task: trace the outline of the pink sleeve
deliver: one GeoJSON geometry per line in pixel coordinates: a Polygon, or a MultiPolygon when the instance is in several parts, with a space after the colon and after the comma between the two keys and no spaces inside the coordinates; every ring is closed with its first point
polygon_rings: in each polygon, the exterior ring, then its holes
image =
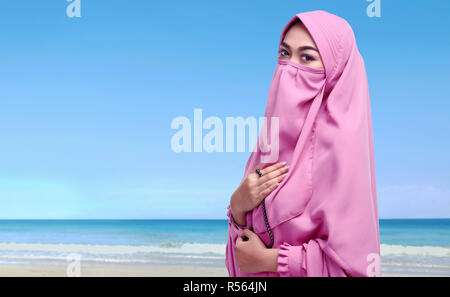
{"type": "Polygon", "coordinates": [[[233,215],[232,217],[230,205],[228,205],[227,210],[228,208],[227,215],[229,217],[228,226],[228,239],[226,247],[226,257],[225,261],[227,269],[230,277],[233,277],[237,276],[237,263],[234,263],[234,252],[236,241],[240,234],[244,229],[248,229],[247,225],[243,226],[238,225],[234,220],[233,215]]]}
{"type": "Polygon", "coordinates": [[[304,268],[302,264],[303,254],[303,246],[293,246],[286,242],[280,245],[280,249],[278,253],[278,273],[280,273],[280,277],[299,276],[304,276],[304,268]]]}
{"type": "Polygon", "coordinates": [[[335,262],[324,253],[318,242],[314,240],[310,240],[309,242],[298,246],[293,246],[286,242],[280,245],[280,249],[278,255],[278,264],[277,269],[280,274],[280,277],[299,277],[314,276],[318,277],[323,276],[347,276],[345,271],[342,266],[335,262]]]}

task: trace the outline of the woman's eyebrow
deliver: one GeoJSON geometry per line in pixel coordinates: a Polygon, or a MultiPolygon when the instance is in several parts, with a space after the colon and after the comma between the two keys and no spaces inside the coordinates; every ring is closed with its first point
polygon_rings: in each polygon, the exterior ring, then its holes
{"type": "MultiPolygon", "coordinates": [[[[304,50],[312,50],[318,52],[318,51],[315,47],[311,46],[303,46],[299,47],[299,50],[303,51],[304,50]]],[[[288,44],[283,41],[281,44],[281,46],[283,46],[290,50],[291,50],[291,48],[288,44]]]]}
{"type": "Polygon", "coordinates": [[[299,48],[299,49],[303,51],[304,50],[312,50],[317,52],[319,51],[315,48],[311,46],[303,46],[299,48]]]}
{"type": "Polygon", "coordinates": [[[290,46],[286,43],[283,41],[281,44],[281,46],[283,46],[290,50],[290,46]]]}

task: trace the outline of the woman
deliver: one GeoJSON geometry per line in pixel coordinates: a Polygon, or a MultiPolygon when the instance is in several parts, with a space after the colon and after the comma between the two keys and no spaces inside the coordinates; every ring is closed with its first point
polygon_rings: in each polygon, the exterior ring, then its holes
{"type": "MultiPolygon", "coordinates": [[[[286,26],[280,38],[278,62],[269,92],[265,115],[266,119],[262,131],[271,131],[272,120],[277,118],[279,152],[277,162],[267,162],[266,151],[257,147],[251,155],[247,163],[244,176],[237,190],[233,193],[228,206],[229,230],[226,251],[226,265],[230,276],[381,276],[379,233],[372,127],[368,86],[364,63],[356,45],[354,34],[350,26],[344,19],[322,10],[296,14],[286,26]]],[[[262,132],[258,143],[264,142],[262,132]]],[[[274,147],[275,138],[268,147],[274,147]]]]}

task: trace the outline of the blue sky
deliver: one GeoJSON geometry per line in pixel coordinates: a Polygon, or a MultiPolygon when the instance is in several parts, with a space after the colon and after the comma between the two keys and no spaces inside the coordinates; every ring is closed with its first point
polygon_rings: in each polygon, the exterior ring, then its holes
{"type": "Polygon", "coordinates": [[[298,12],[322,9],[343,17],[352,25],[366,65],[370,89],[374,134],[379,210],[380,218],[407,217],[450,217],[450,78],[450,38],[448,33],[450,4],[446,1],[381,1],[381,18],[369,18],[366,14],[367,1],[363,0],[341,1],[157,1],[81,0],[81,18],[67,18],[65,0],[39,1],[1,1],[0,86],[0,218],[131,219],[187,218],[225,219],[229,199],[240,181],[250,152],[174,153],[169,142],[176,131],[169,126],[177,115],[193,119],[194,108],[202,108],[204,117],[263,117],[268,90],[275,66],[279,36],[285,24],[298,12]]]}

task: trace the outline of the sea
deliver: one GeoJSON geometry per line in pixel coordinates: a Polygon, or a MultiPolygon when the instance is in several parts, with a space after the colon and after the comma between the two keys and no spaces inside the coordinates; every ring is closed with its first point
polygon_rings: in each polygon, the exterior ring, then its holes
{"type": "MultiPolygon", "coordinates": [[[[30,265],[68,263],[77,256],[84,263],[92,265],[117,264],[142,265],[189,265],[225,267],[225,252],[228,228],[228,220],[0,220],[0,269],[5,268],[7,264],[30,265]]],[[[381,219],[380,224],[382,274],[435,275],[450,276],[450,219],[381,219]]]]}

